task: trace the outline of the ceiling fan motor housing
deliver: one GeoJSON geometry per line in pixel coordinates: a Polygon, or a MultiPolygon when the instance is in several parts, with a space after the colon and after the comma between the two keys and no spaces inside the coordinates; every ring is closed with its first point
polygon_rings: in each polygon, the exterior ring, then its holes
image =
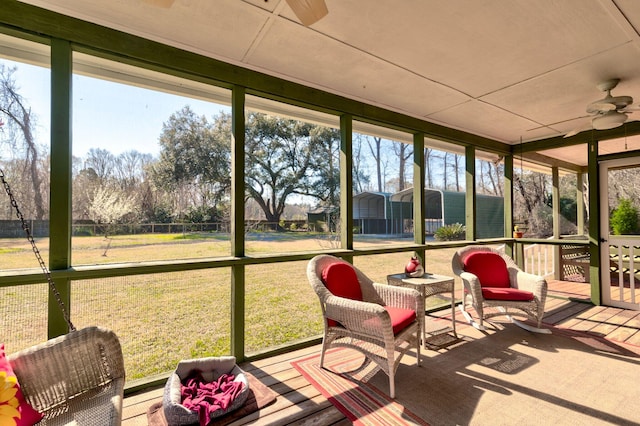
{"type": "Polygon", "coordinates": [[[603,99],[593,102],[587,106],[587,112],[595,115],[591,122],[593,130],[602,130],[611,129],[619,126],[626,122],[628,112],[623,110],[634,102],[632,96],[612,96],[610,91],[616,87],[620,80],[618,79],[611,79],[598,84],[597,88],[608,93],[603,99]]]}
{"type": "Polygon", "coordinates": [[[616,110],[613,110],[597,116],[592,119],[592,125],[593,129],[598,130],[602,130],[611,129],[619,126],[623,124],[627,119],[627,115],[623,113],[616,110]]]}

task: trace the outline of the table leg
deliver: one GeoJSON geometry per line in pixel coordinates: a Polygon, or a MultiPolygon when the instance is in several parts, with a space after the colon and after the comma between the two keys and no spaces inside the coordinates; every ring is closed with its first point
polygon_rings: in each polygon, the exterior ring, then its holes
{"type": "Polygon", "coordinates": [[[452,322],[452,327],[455,338],[459,338],[458,337],[456,329],[456,322],[455,317],[456,313],[455,306],[455,297],[454,286],[452,286],[451,298],[451,302],[452,322]]]}

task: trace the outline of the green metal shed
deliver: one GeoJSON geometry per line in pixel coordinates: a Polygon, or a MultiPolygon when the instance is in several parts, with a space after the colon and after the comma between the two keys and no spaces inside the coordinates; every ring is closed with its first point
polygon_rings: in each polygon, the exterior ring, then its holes
{"type": "MultiPolygon", "coordinates": [[[[425,229],[427,233],[433,233],[441,226],[458,223],[466,225],[466,217],[465,206],[466,200],[464,192],[444,191],[433,189],[425,189],[425,229]]],[[[477,194],[476,198],[477,228],[477,238],[504,237],[504,199],[501,197],[477,194]]],[[[392,203],[413,204],[413,188],[408,188],[391,196],[392,203]]],[[[413,219],[412,208],[409,213],[413,219]]],[[[403,207],[402,212],[407,212],[403,207]]]]}
{"type": "Polygon", "coordinates": [[[361,234],[375,234],[398,235],[411,232],[412,225],[411,221],[412,213],[412,204],[396,203],[391,202],[392,193],[376,192],[363,192],[353,196],[353,213],[354,225],[361,234]]]}
{"type": "Polygon", "coordinates": [[[334,206],[321,206],[308,212],[307,215],[307,221],[310,230],[314,231],[331,232],[335,232],[335,227],[337,219],[339,216],[339,208],[334,206]]]}

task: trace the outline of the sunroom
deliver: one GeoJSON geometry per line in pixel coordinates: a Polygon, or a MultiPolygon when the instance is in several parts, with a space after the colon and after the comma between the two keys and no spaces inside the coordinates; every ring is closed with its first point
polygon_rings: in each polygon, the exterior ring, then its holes
{"type": "MultiPolygon", "coordinates": [[[[127,374],[126,393],[163,384],[180,359],[233,355],[239,363],[265,360],[319,344],[323,326],[319,306],[306,278],[306,263],[320,252],[345,258],[380,282],[400,271],[415,252],[429,272],[452,277],[451,259],[457,248],[476,243],[501,248],[527,270],[557,282],[575,274],[584,306],[640,311],[638,230],[619,230],[610,219],[622,204],[637,213],[640,160],[640,128],[634,110],[640,95],[640,10],[634,1],[569,2],[367,2],[326,0],[328,15],[305,26],[285,0],[135,0],[104,3],[97,0],[7,0],[0,12],[0,130],[0,167],[34,232],[35,242],[76,327],[99,325],[114,330],[122,344],[127,374]],[[408,188],[411,211],[398,231],[377,239],[357,233],[357,195],[401,193],[408,188]],[[426,188],[464,193],[464,230],[461,240],[432,241],[425,204],[426,188]],[[282,223],[292,206],[309,209],[339,205],[336,222],[324,232],[295,228],[265,233],[252,227],[259,221],[282,223]],[[184,145],[196,125],[206,130],[209,145],[184,145]],[[480,198],[502,198],[501,208],[482,208],[480,198]],[[256,165],[287,163],[289,168],[259,169],[256,165]],[[498,222],[499,236],[480,229],[498,222]],[[515,226],[525,231],[523,238],[512,238],[515,226]],[[306,166],[313,174],[295,174],[306,166]]],[[[14,236],[15,214],[7,200],[0,207],[2,342],[10,353],[68,332],[69,328],[26,239],[14,236]]],[[[456,278],[457,302],[462,295],[456,278]]],[[[428,307],[440,313],[441,304],[428,307]]]]}

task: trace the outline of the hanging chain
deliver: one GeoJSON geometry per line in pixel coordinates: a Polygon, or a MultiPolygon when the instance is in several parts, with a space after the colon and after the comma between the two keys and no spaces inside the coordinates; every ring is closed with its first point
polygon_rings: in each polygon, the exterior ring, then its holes
{"type": "Polygon", "coordinates": [[[37,247],[27,222],[19,208],[15,198],[5,177],[5,175],[2,169],[0,169],[0,179],[9,198],[11,205],[15,210],[17,218],[20,220],[22,228],[25,232],[28,240],[44,274],[46,276],[50,291],[54,296],[62,312],[63,316],[71,331],[75,331],[76,329],[70,319],[69,313],[56,287],[49,271],[37,247]]]}

